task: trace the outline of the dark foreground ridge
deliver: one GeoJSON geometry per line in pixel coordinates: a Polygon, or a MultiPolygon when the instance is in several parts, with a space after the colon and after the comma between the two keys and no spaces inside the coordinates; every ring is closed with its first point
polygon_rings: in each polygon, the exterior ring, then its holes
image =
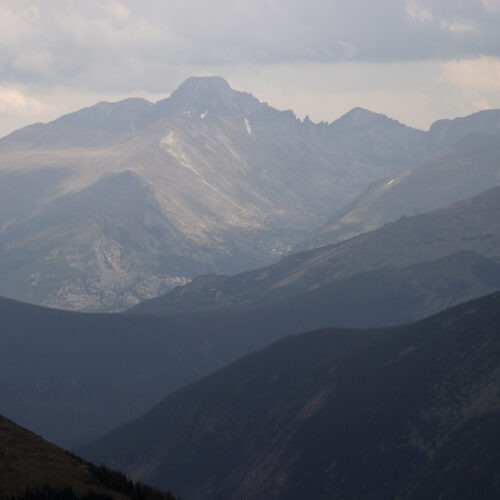
{"type": "Polygon", "coordinates": [[[327,329],[284,339],[170,396],[145,416],[121,428],[84,450],[86,456],[124,470],[160,487],[168,485],[184,499],[333,498],[366,499],[476,498],[495,499],[500,491],[499,465],[500,377],[498,340],[500,332],[500,292],[491,295],[445,311],[422,321],[406,326],[368,330],[327,329]]]}
{"type": "Polygon", "coordinates": [[[0,498],[19,499],[69,500],[76,499],[125,499],[176,500],[170,493],[164,493],[142,483],[132,481],[122,474],[111,470],[104,466],[98,467],[77,457],[50,443],[0,415],[0,498]]]}

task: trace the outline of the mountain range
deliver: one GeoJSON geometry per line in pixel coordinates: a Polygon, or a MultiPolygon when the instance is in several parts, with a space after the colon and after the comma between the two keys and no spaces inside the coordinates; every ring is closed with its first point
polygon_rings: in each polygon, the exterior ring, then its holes
{"type": "Polygon", "coordinates": [[[494,499],[500,490],[499,478],[497,474],[500,418],[498,337],[500,330],[500,294],[496,293],[406,326],[368,330],[327,329],[286,338],[227,367],[169,396],[149,412],[82,450],[85,456],[118,468],[159,487],[169,485],[184,499],[331,498],[379,499],[384,498],[418,499],[423,498],[494,499]]]}
{"type": "Polygon", "coordinates": [[[25,301],[78,310],[120,309],[209,270],[236,272],[272,261],[310,234],[311,228],[320,227],[330,213],[361,192],[371,181],[397,172],[418,153],[421,133],[384,117],[356,134],[356,139],[365,138],[361,147],[352,148],[353,139],[337,137],[332,127],[298,120],[291,111],[279,112],[248,94],[232,90],[224,79],[216,78],[189,78],[169,98],[155,104],[135,99],[114,103],[101,103],[66,116],[47,124],[37,124],[14,132],[0,141],[0,180],[5,190],[16,192],[16,198],[7,197],[0,225],[2,294],[25,301]],[[372,151],[380,142],[387,143],[389,150],[372,151]]]}
{"type": "MultiPolygon", "coordinates": [[[[189,78],[170,97],[154,104],[142,99],[129,99],[116,103],[100,103],[62,117],[48,124],[36,124],[16,131],[0,140],[0,295],[53,307],[86,311],[122,310],[208,272],[233,273],[269,264],[313,238],[335,213],[344,209],[376,181],[394,177],[473,132],[498,136],[498,111],[492,110],[456,120],[436,122],[428,132],[415,130],[385,116],[357,108],[330,124],[297,119],[292,111],[278,111],[249,94],[234,90],[220,77],[189,78]]],[[[455,197],[474,195],[476,191],[455,189],[455,197]]],[[[477,189],[483,189],[493,174],[478,184],[477,189]]],[[[480,154],[470,161],[483,162],[480,154]]],[[[421,210],[435,208],[434,201],[421,210]]]]}
{"type": "MultiPolygon", "coordinates": [[[[477,195],[428,213],[410,217],[403,217],[380,228],[339,243],[291,255],[270,266],[230,276],[212,274],[198,277],[189,283],[157,298],[145,302],[133,308],[130,312],[149,312],[159,314],[238,305],[242,306],[280,300],[316,290],[326,285],[362,272],[391,267],[399,268],[439,259],[460,251],[472,251],[497,261],[500,257],[500,219],[497,215],[500,211],[500,187],[496,187],[477,195]]],[[[460,272],[456,276],[460,281],[460,272]]]]}
{"type": "Polygon", "coordinates": [[[425,215],[408,218],[346,242],[286,258],[273,266],[233,276],[205,276],[124,314],[88,314],[48,309],[4,299],[0,299],[0,412],[57,444],[72,447],[94,439],[115,427],[143,413],[167,395],[247,354],[288,335],[325,327],[338,326],[358,328],[400,324],[419,319],[454,305],[500,289],[500,265],[498,253],[500,188],[495,188],[475,197],[425,215]]]}
{"type": "MultiPolygon", "coordinates": [[[[333,216],[308,243],[308,247],[315,247],[347,239],[397,220],[402,216],[409,216],[430,211],[474,195],[494,186],[500,185],[500,141],[498,135],[471,134],[452,145],[448,146],[407,170],[391,178],[375,182],[366,191],[350,204],[333,216]]],[[[500,132],[500,113],[498,119],[500,132]]]]}
{"type": "Polygon", "coordinates": [[[217,77],[189,78],[169,97],[156,103],[136,98],[90,106],[47,123],[27,126],[0,140],[0,497],[173,498],[104,467],[99,468],[59,449],[57,445],[82,451],[85,456],[188,499],[295,498],[417,499],[422,498],[498,498],[498,470],[500,257],[500,110],[482,111],[466,117],[435,122],[426,133],[358,107],[331,123],[315,123],[275,109],[217,77]],[[18,425],[24,426],[56,444],[50,444],[18,425]]]}

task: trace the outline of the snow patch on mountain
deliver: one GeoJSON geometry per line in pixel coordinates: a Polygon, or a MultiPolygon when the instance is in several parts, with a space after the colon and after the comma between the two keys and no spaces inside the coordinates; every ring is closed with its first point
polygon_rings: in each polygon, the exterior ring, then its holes
{"type": "Polygon", "coordinates": [[[248,119],[245,117],[244,119],[246,130],[249,135],[252,135],[252,129],[248,119]]]}

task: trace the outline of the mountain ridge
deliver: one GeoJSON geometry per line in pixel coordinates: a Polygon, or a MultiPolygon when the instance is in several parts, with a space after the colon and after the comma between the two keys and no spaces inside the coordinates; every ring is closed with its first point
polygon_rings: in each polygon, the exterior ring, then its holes
{"type": "Polygon", "coordinates": [[[4,325],[0,337],[0,412],[61,445],[72,446],[89,441],[145,411],[169,393],[251,352],[288,335],[334,325],[355,328],[400,324],[427,316],[455,304],[500,289],[500,264],[470,252],[461,252],[439,260],[399,269],[389,268],[359,274],[283,300],[240,305],[207,311],[197,310],[162,318],[140,314],[132,315],[88,314],[53,310],[0,298],[0,319],[4,325]]]}
{"type": "Polygon", "coordinates": [[[500,375],[496,361],[498,357],[499,292],[406,326],[368,330],[327,329],[289,337],[248,356],[168,397],[141,418],[129,423],[84,449],[84,455],[111,464],[160,486],[168,478],[183,498],[350,498],[422,498],[422,490],[435,497],[441,495],[465,499],[475,488],[484,487],[489,499],[500,486],[494,478],[496,437],[494,429],[500,419],[500,399],[496,389],[500,375]],[[443,459],[448,461],[447,476],[441,475],[443,459]]]}
{"type": "MultiPolygon", "coordinates": [[[[406,219],[344,243],[288,257],[274,266],[230,277],[218,276],[200,278],[168,295],[147,312],[157,314],[87,314],[38,308],[0,299],[0,412],[60,444],[73,445],[89,440],[145,410],[166,394],[248,353],[284,336],[306,330],[336,325],[356,327],[377,326],[407,322],[500,287],[498,227],[500,187],[431,214],[406,219]]],[[[133,175],[123,179],[135,181],[133,175]]]]}
{"type": "Polygon", "coordinates": [[[434,122],[429,129],[429,134],[431,138],[431,147],[436,148],[452,144],[460,138],[473,133],[484,133],[498,136],[500,133],[500,110],[496,109],[486,109],[464,117],[458,117],[454,119],[445,119],[434,122]]]}
{"type": "Polygon", "coordinates": [[[143,498],[170,500],[175,500],[171,493],[162,493],[142,484],[133,483],[123,475],[105,468],[99,468],[61,449],[0,415],[0,441],[2,445],[0,456],[0,497],[5,499],[28,498],[65,498],[69,500],[79,498],[114,498],[118,499],[135,498],[139,495],[143,498]]]}
{"type": "MultiPolygon", "coordinates": [[[[399,171],[416,157],[425,155],[421,147],[423,134],[381,116],[371,125],[350,135],[345,131],[339,134],[329,125],[297,120],[292,111],[277,111],[248,94],[231,89],[223,79],[202,77],[188,80],[168,98],[155,104],[133,99],[114,104],[103,103],[63,117],[48,124],[20,130],[0,140],[0,183],[15,183],[19,188],[19,199],[27,197],[24,186],[30,185],[30,196],[37,201],[29,210],[14,199],[9,207],[9,217],[5,222],[9,234],[17,234],[16,238],[5,241],[6,233],[0,224],[0,239],[5,238],[1,273],[8,272],[9,280],[4,279],[1,294],[58,308],[75,308],[88,311],[124,309],[143,299],[159,294],[176,284],[207,272],[236,272],[273,262],[322,226],[330,214],[358,194],[372,181],[399,171]],[[52,243],[34,255],[33,239],[45,240],[43,233],[22,233],[27,221],[54,210],[59,198],[66,197],[67,203],[80,204],[82,191],[100,183],[109,187],[104,197],[117,198],[112,184],[104,180],[127,171],[134,173],[143,189],[154,198],[155,211],[158,231],[145,224],[130,236],[133,241],[150,241],[140,252],[108,233],[98,220],[76,218],[70,223],[81,236],[79,246],[65,236],[65,230],[55,225],[52,229],[52,243]],[[89,262],[73,282],[73,290],[67,301],[64,273],[75,274],[72,260],[89,262]],[[111,276],[108,284],[101,284],[104,295],[100,296],[93,285],[94,277],[85,271],[90,267],[96,273],[111,276]],[[189,267],[177,271],[183,255],[188,255],[189,267]],[[161,254],[155,242],[163,240],[170,242],[161,254]],[[34,259],[42,263],[36,274],[32,269],[34,259]],[[36,192],[48,183],[52,192],[36,192]],[[23,250],[15,255],[8,250],[15,247],[23,250]],[[58,252],[58,247],[66,247],[70,252],[58,252]],[[117,264],[106,268],[107,261],[117,264]],[[123,259],[116,261],[117,252],[123,259]]],[[[134,220],[147,219],[151,205],[140,204],[133,215],[134,220]]],[[[83,211],[90,212],[93,208],[90,204],[83,211]]]]}
{"type": "Polygon", "coordinates": [[[463,138],[452,146],[448,146],[407,170],[391,178],[377,181],[353,202],[331,218],[307,245],[311,248],[337,242],[380,227],[384,224],[395,221],[403,215],[410,216],[430,211],[479,193],[482,191],[500,184],[500,144],[497,136],[482,134],[472,134],[463,138]]]}
{"type": "Polygon", "coordinates": [[[285,257],[273,265],[233,276],[215,275],[202,276],[157,298],[138,306],[137,310],[146,310],[148,304],[154,306],[149,311],[162,311],[166,314],[184,309],[184,296],[187,307],[193,299],[215,306],[232,305],[268,296],[276,300],[290,297],[363,271],[374,270],[387,266],[402,267],[440,258],[460,250],[473,250],[485,256],[498,259],[500,244],[500,224],[495,215],[500,209],[500,186],[480,194],[426,214],[402,218],[383,227],[339,243],[301,252],[285,257]]]}

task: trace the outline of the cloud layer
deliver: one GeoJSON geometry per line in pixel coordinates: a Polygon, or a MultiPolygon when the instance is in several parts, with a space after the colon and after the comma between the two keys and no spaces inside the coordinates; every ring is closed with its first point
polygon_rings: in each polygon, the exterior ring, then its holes
{"type": "Polygon", "coordinates": [[[386,112],[404,121],[422,126],[438,116],[475,110],[480,106],[500,106],[498,72],[500,55],[500,0],[253,0],[50,0],[0,0],[0,135],[22,124],[55,118],[59,114],[105,99],[112,100],[132,95],[165,97],[187,77],[193,75],[220,74],[237,88],[249,91],[274,105],[293,108],[301,115],[310,114],[313,119],[333,119],[350,106],[361,105],[373,108],[384,105],[386,112]]]}
{"type": "Polygon", "coordinates": [[[239,0],[151,0],[147,2],[132,0],[57,0],[35,1],[3,0],[0,6],[0,79],[5,82],[22,82],[53,83],[105,89],[146,88],[159,91],[162,78],[169,78],[172,69],[180,66],[199,66],[307,62],[440,60],[477,57],[481,55],[500,56],[500,2],[496,0],[341,0],[257,0],[250,2],[239,0]]]}

